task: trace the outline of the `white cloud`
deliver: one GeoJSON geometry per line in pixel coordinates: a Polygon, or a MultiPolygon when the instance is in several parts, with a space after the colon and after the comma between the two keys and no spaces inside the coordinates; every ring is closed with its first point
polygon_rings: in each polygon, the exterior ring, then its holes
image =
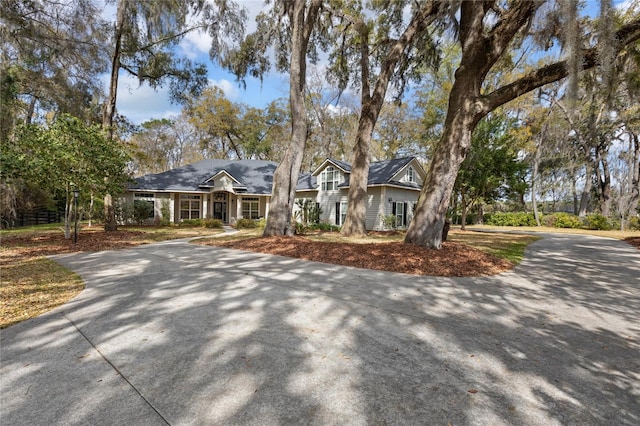
{"type": "Polygon", "coordinates": [[[236,101],[239,96],[239,91],[237,83],[234,83],[230,81],[225,79],[215,80],[209,79],[209,86],[215,86],[221,89],[225,95],[228,100],[232,101],[236,101]]]}
{"type": "MultiPolygon", "coordinates": [[[[169,99],[168,88],[159,88],[155,90],[147,85],[140,86],[137,79],[130,76],[121,75],[119,79],[117,99],[117,112],[126,117],[136,125],[153,118],[157,119],[174,117],[180,113],[181,107],[171,103],[169,99]]],[[[105,86],[108,90],[108,76],[105,76],[105,86]]]]}
{"type": "Polygon", "coordinates": [[[184,55],[188,58],[193,60],[204,55],[208,55],[212,39],[208,34],[203,31],[192,31],[187,34],[180,43],[180,46],[184,55]]]}

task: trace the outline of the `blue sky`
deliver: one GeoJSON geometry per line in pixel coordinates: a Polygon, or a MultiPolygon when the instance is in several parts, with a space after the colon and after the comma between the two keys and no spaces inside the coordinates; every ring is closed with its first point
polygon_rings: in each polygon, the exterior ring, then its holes
{"type": "MultiPolygon", "coordinates": [[[[272,71],[262,82],[254,78],[246,78],[246,89],[240,86],[234,76],[211,62],[208,55],[210,44],[209,37],[201,33],[189,33],[180,45],[178,52],[183,55],[195,61],[207,64],[210,84],[220,87],[231,101],[245,103],[254,107],[262,108],[275,99],[288,96],[288,76],[272,71]]],[[[155,90],[146,85],[140,86],[137,80],[121,73],[119,84],[117,106],[118,112],[125,116],[135,124],[139,124],[152,118],[169,118],[177,116],[182,106],[170,103],[167,87],[155,90]]],[[[254,18],[263,6],[263,0],[258,1],[239,1],[249,11],[249,19],[246,30],[250,33],[255,27],[254,18]]],[[[598,0],[586,0],[586,6],[588,15],[598,15],[599,4],[598,0]]],[[[613,4],[617,7],[625,7],[633,0],[614,0],[613,4]]],[[[104,76],[105,92],[108,88],[108,76],[104,76]]]]}

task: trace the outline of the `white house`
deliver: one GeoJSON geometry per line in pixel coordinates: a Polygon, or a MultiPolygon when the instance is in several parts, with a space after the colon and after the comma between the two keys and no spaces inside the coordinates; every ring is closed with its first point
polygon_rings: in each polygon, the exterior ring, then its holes
{"type": "MultiPolygon", "coordinates": [[[[168,211],[170,222],[175,223],[186,219],[215,218],[225,223],[232,223],[239,217],[256,219],[268,216],[274,172],[278,163],[258,160],[230,160],[208,159],[161,173],[146,175],[136,179],[124,196],[126,201],[143,201],[153,204],[153,218],[159,218],[168,211]]],[[[414,205],[417,201],[425,173],[415,157],[402,158],[371,163],[368,186],[366,229],[383,229],[383,217],[394,214],[398,227],[405,227],[411,219],[414,205]]],[[[351,167],[349,163],[328,159],[312,173],[300,176],[297,188],[297,198],[312,200],[322,210],[321,221],[339,226],[343,223],[346,213],[349,178],[351,167]]]]}

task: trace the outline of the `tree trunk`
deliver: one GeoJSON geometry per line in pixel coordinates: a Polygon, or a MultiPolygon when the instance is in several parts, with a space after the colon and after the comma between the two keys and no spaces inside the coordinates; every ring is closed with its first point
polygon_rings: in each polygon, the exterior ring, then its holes
{"type": "Polygon", "coordinates": [[[70,227],[72,210],[72,199],[69,195],[70,191],[67,185],[66,197],[65,200],[65,204],[64,227],[64,235],[65,239],[70,239],[71,233],[70,227]]]}
{"type": "Polygon", "coordinates": [[[629,201],[628,216],[630,217],[636,215],[640,206],[640,139],[639,135],[629,131],[630,142],[630,151],[633,150],[633,158],[631,162],[632,172],[632,179],[631,192],[629,201]],[[634,148],[631,147],[632,142],[634,148]]]}
{"type": "Polygon", "coordinates": [[[468,204],[463,191],[461,194],[461,230],[464,231],[466,230],[466,223],[468,208],[468,204]]]}
{"type": "Polygon", "coordinates": [[[483,225],[484,223],[484,214],[483,203],[484,202],[480,201],[478,203],[478,209],[476,221],[476,224],[483,225]]]}
{"type": "Polygon", "coordinates": [[[370,161],[370,150],[372,134],[383,104],[387,89],[397,64],[405,55],[417,36],[424,32],[440,13],[441,4],[434,2],[425,2],[422,6],[413,16],[406,29],[390,49],[380,68],[372,94],[370,89],[369,36],[370,27],[362,22],[358,22],[361,42],[360,49],[361,109],[353,156],[348,197],[348,208],[341,234],[345,236],[366,236],[366,209],[368,178],[370,161]]]}
{"type": "Polygon", "coordinates": [[[580,202],[580,206],[578,214],[579,217],[586,217],[589,201],[592,183],[592,173],[590,165],[590,161],[585,166],[585,184],[583,189],[580,202]]]}
{"type": "Polygon", "coordinates": [[[538,189],[537,187],[538,173],[541,154],[541,147],[537,145],[535,153],[532,167],[531,188],[531,192],[532,206],[535,220],[538,227],[540,227],[541,223],[537,205],[537,193],[538,189]]]}
{"type": "Polygon", "coordinates": [[[93,193],[91,193],[90,198],[89,210],[88,219],[88,227],[91,228],[92,226],[92,221],[94,202],[94,197],[93,193]]]}
{"type": "Polygon", "coordinates": [[[601,145],[598,146],[596,156],[596,173],[598,185],[597,184],[599,208],[602,215],[608,217],[610,213],[611,189],[611,181],[610,172],[607,159],[607,152],[600,149],[601,145]]]}
{"type": "Polygon", "coordinates": [[[407,231],[405,242],[437,249],[441,249],[443,228],[445,223],[448,205],[460,166],[466,156],[466,152],[470,146],[472,133],[478,119],[473,112],[464,110],[473,106],[464,95],[455,97],[452,89],[448,115],[450,119],[446,122],[442,138],[436,149],[427,173],[414,216],[407,231]]]}
{"type": "MultiPolygon", "coordinates": [[[[358,132],[354,149],[354,154],[350,177],[350,183],[348,195],[348,208],[344,223],[342,227],[341,234],[345,236],[362,236],[366,235],[366,213],[368,178],[370,162],[370,156],[371,136],[374,123],[370,120],[361,120],[359,124],[358,132]]],[[[364,105],[362,113],[364,115],[364,105]]]]}
{"type": "Polygon", "coordinates": [[[305,101],[306,73],[306,57],[308,42],[316,22],[321,3],[317,0],[310,5],[306,20],[305,19],[306,3],[302,1],[295,1],[289,13],[292,28],[291,41],[290,82],[290,103],[292,122],[291,142],[283,159],[276,169],[273,179],[273,187],[270,207],[263,236],[290,236],[295,233],[291,223],[292,219],[296,188],[307,138],[307,122],[305,101]]]}
{"type": "MultiPolygon", "coordinates": [[[[116,27],[114,37],[114,51],[112,61],[109,95],[103,113],[103,118],[102,127],[107,133],[109,139],[112,140],[114,135],[113,122],[115,112],[117,96],[118,79],[120,68],[121,45],[127,0],[119,0],[117,4],[116,27]]],[[[108,193],[104,199],[104,215],[105,219],[104,226],[105,231],[117,231],[117,224],[112,196],[108,193]]]]}
{"type": "Polygon", "coordinates": [[[362,74],[361,93],[361,108],[355,145],[353,149],[354,153],[349,181],[348,206],[344,223],[340,233],[345,236],[366,236],[366,204],[370,158],[370,150],[372,133],[383,102],[387,85],[382,86],[379,77],[374,96],[370,95],[369,74],[369,32],[363,24],[361,47],[360,69],[362,74]]]}

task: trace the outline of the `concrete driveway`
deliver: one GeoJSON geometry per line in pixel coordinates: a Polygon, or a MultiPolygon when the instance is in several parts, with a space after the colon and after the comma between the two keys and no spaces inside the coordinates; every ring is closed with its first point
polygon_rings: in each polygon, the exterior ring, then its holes
{"type": "Polygon", "coordinates": [[[56,261],[80,273],[88,288],[71,302],[50,313],[2,330],[0,383],[2,395],[0,423],[8,425],[80,424],[85,425],[327,424],[522,425],[640,425],[640,251],[622,242],[589,236],[549,235],[529,247],[526,260],[512,272],[489,278],[447,279],[378,272],[177,242],[160,243],[126,250],[56,256],[56,261]]]}

